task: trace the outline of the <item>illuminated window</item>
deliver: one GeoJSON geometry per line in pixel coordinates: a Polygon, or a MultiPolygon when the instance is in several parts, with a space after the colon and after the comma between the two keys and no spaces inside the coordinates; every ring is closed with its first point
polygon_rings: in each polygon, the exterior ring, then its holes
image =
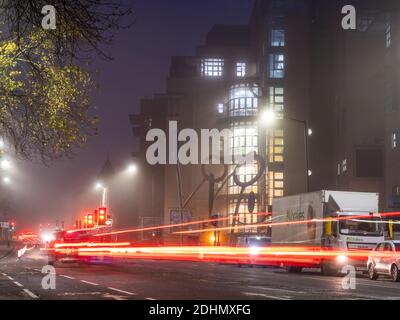
{"type": "MultiPolygon", "coordinates": [[[[256,175],[258,171],[258,167],[256,163],[252,165],[248,165],[240,167],[237,172],[239,180],[243,182],[247,182],[254,178],[256,175]]],[[[228,181],[228,194],[232,196],[233,195],[239,195],[240,193],[241,187],[236,185],[232,176],[228,181]]],[[[251,192],[258,193],[258,187],[257,183],[251,186],[250,186],[245,189],[245,193],[247,194],[251,192]]],[[[230,169],[232,172],[235,168],[233,165],[230,169]]]]}
{"type": "Polygon", "coordinates": [[[222,77],[223,73],[224,64],[224,60],[222,59],[202,59],[201,62],[201,75],[204,77],[222,77]]]}
{"type": "Polygon", "coordinates": [[[274,47],[284,47],[285,45],[285,32],[283,29],[273,28],[271,32],[271,46],[274,47]]]}
{"type": "Polygon", "coordinates": [[[341,164],[339,163],[337,167],[337,173],[339,177],[341,174],[341,164]]]}
{"type": "Polygon", "coordinates": [[[283,197],[284,193],[284,191],[282,190],[275,190],[274,192],[274,196],[277,197],[283,197]]]}
{"type": "Polygon", "coordinates": [[[269,72],[270,78],[284,78],[285,74],[285,56],[282,54],[270,54],[269,57],[269,72]]]}
{"type": "Polygon", "coordinates": [[[260,91],[259,87],[255,85],[246,84],[242,84],[231,87],[229,101],[229,114],[231,117],[236,116],[252,116],[258,114],[258,106],[260,91]]]}
{"type": "Polygon", "coordinates": [[[269,87],[269,102],[272,108],[279,118],[283,117],[282,113],[284,112],[284,88],[278,87],[269,87]]]}
{"type": "Polygon", "coordinates": [[[239,77],[245,77],[246,75],[246,63],[241,62],[237,62],[239,63],[236,63],[236,76],[239,77]]]}
{"type": "Polygon", "coordinates": [[[398,133],[396,132],[392,134],[391,139],[391,147],[392,149],[396,149],[398,145],[398,133]]]}
{"type": "Polygon", "coordinates": [[[347,159],[346,159],[342,161],[342,171],[343,173],[347,172],[347,168],[348,170],[347,165],[347,159]]]}
{"type": "Polygon", "coordinates": [[[390,16],[389,14],[387,18],[386,29],[386,48],[390,48],[391,44],[391,38],[392,40],[391,33],[391,25],[390,16]]]}
{"type": "Polygon", "coordinates": [[[217,108],[219,114],[223,114],[224,112],[224,104],[219,104],[218,103],[217,108]]]}
{"type": "Polygon", "coordinates": [[[231,128],[232,133],[231,140],[232,154],[235,155],[244,156],[251,152],[258,152],[258,128],[256,124],[251,122],[241,122],[239,123],[234,123],[231,128]]]}
{"type": "Polygon", "coordinates": [[[283,180],[284,176],[283,173],[276,172],[274,175],[275,179],[279,180],[283,180]]]}
{"type": "Polygon", "coordinates": [[[357,18],[358,24],[358,31],[364,32],[369,30],[370,27],[373,23],[375,19],[375,17],[374,16],[362,15],[364,16],[360,16],[358,20],[357,18]]]}
{"type": "MultiPolygon", "coordinates": [[[[247,200],[242,200],[239,206],[238,215],[238,219],[240,223],[236,225],[241,227],[234,231],[242,233],[245,232],[257,232],[257,226],[250,226],[257,223],[259,217],[256,213],[250,214],[248,211],[247,200]]],[[[230,200],[228,209],[229,219],[229,224],[232,225],[235,211],[237,203],[237,200],[230,200]]],[[[259,211],[258,210],[258,206],[256,202],[255,208],[255,212],[259,211]]]]}

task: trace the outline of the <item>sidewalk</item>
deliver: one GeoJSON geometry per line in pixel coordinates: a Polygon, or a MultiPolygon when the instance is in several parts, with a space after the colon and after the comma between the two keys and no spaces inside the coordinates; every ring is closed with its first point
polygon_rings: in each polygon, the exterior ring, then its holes
{"type": "Polygon", "coordinates": [[[0,241],[0,259],[12,252],[15,245],[15,243],[11,242],[10,241],[10,246],[8,246],[7,241],[0,241]]]}

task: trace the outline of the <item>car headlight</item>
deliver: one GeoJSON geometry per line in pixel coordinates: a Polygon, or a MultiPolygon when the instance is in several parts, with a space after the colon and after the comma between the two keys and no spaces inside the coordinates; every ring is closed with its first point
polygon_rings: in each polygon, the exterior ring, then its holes
{"type": "Polygon", "coordinates": [[[337,262],[341,263],[341,264],[346,262],[348,261],[348,257],[344,255],[339,255],[339,257],[338,255],[336,259],[337,261],[337,262]]]}
{"type": "Polygon", "coordinates": [[[254,247],[250,247],[250,254],[253,256],[258,255],[258,254],[260,250],[260,248],[258,247],[252,246],[254,247]]]}

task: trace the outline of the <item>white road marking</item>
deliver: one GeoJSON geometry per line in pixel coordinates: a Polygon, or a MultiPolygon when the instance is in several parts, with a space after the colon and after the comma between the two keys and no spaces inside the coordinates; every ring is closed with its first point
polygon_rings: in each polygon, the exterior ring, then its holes
{"type": "Polygon", "coordinates": [[[273,296],[259,293],[255,293],[243,292],[241,293],[247,296],[257,296],[269,299],[278,300],[292,300],[291,298],[287,297],[281,297],[273,296]]]}
{"type": "Polygon", "coordinates": [[[149,298],[145,298],[145,300],[156,301],[158,299],[149,298]]]}
{"type": "Polygon", "coordinates": [[[13,281],[15,280],[11,277],[10,276],[6,276],[9,280],[13,281]]]}
{"type": "Polygon", "coordinates": [[[82,282],[86,284],[97,286],[99,285],[99,284],[84,280],[79,280],[82,282]]]}
{"type": "Polygon", "coordinates": [[[118,289],[112,287],[108,287],[108,289],[118,292],[123,293],[129,295],[136,295],[136,293],[133,293],[118,289]]]}
{"type": "Polygon", "coordinates": [[[2,273],[2,275],[6,277],[7,275],[8,274],[2,273]]]}
{"type": "Polygon", "coordinates": [[[293,293],[305,293],[307,292],[295,290],[283,289],[275,288],[260,286],[249,286],[249,288],[257,289],[261,290],[270,291],[279,291],[293,293]]]}
{"type": "Polygon", "coordinates": [[[32,269],[35,271],[42,273],[42,270],[38,269],[32,269]]]}
{"type": "Polygon", "coordinates": [[[22,290],[32,298],[34,299],[38,299],[39,297],[37,296],[29,290],[27,289],[22,290]]]}
{"type": "Polygon", "coordinates": [[[65,275],[59,275],[62,277],[69,279],[74,280],[75,278],[65,275]]]}
{"type": "Polygon", "coordinates": [[[14,285],[15,284],[20,287],[22,287],[24,286],[20,283],[16,281],[14,281],[14,285]]]}
{"type": "Polygon", "coordinates": [[[115,300],[124,301],[122,300],[126,300],[128,299],[122,296],[114,295],[107,293],[108,294],[104,294],[103,297],[104,298],[110,298],[115,300]]]}

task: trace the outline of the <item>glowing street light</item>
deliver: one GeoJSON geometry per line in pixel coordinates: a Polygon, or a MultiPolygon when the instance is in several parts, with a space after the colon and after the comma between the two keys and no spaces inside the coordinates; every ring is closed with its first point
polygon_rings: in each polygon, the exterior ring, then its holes
{"type": "Polygon", "coordinates": [[[12,181],[11,180],[9,177],[3,177],[3,183],[8,184],[12,181]]]}
{"type": "Polygon", "coordinates": [[[127,171],[129,174],[133,174],[136,173],[138,169],[136,165],[134,164],[130,164],[127,169],[127,171]]]}
{"type": "Polygon", "coordinates": [[[0,164],[1,169],[5,170],[9,170],[11,167],[11,162],[9,160],[5,159],[3,159],[0,164]]]}
{"type": "Polygon", "coordinates": [[[273,123],[276,119],[276,115],[273,111],[273,110],[270,109],[265,111],[261,114],[261,119],[262,123],[269,125],[273,123]]]}
{"type": "Polygon", "coordinates": [[[96,182],[95,187],[96,191],[97,190],[104,188],[103,184],[101,183],[103,182],[96,182]]]}

